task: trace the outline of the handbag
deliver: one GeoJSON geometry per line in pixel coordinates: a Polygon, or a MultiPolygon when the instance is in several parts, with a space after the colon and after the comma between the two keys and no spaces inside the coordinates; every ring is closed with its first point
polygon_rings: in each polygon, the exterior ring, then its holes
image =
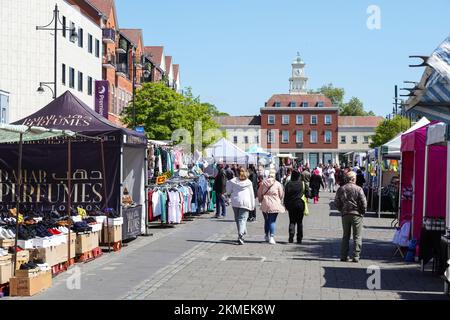
{"type": "MultiPolygon", "coordinates": [[[[304,192],[301,198],[301,199],[304,203],[304,214],[305,216],[309,216],[309,210],[306,195],[305,197],[305,192],[304,192]]],[[[302,181],[303,185],[303,190],[305,190],[305,183],[303,182],[302,181]]]]}

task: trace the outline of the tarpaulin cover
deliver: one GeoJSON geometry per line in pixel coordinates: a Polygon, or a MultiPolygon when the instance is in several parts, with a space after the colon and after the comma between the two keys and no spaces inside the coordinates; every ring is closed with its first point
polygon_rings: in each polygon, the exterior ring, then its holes
{"type": "Polygon", "coordinates": [[[226,139],[222,138],[217,142],[209,146],[205,150],[206,159],[213,160],[217,162],[221,162],[243,164],[248,164],[250,156],[245,152],[226,139]]]}
{"type": "Polygon", "coordinates": [[[427,137],[427,145],[437,144],[440,143],[444,143],[447,139],[447,125],[444,123],[440,122],[431,126],[428,128],[427,137]]]}
{"type": "Polygon", "coordinates": [[[61,130],[49,129],[41,127],[30,127],[22,125],[18,125],[0,124],[0,143],[16,143],[20,141],[20,134],[22,134],[22,141],[25,142],[42,140],[51,138],[55,138],[63,136],[73,136],[76,134],[74,132],[67,130],[61,130]]]}
{"type": "Polygon", "coordinates": [[[36,126],[40,127],[64,130],[69,130],[89,136],[109,135],[114,134],[121,137],[125,135],[127,144],[147,144],[145,135],[116,125],[106,119],[97,113],[69,91],[66,92],[35,113],[14,123],[17,125],[36,126]]]}

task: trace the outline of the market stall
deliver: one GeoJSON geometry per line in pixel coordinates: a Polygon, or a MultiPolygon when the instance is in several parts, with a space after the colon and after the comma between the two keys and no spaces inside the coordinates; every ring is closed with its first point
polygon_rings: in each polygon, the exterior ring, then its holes
{"type": "Polygon", "coordinates": [[[226,139],[224,137],[215,143],[207,147],[204,151],[204,159],[211,163],[218,163],[220,162],[230,164],[236,164],[243,165],[247,166],[249,164],[250,156],[245,152],[232,143],[226,139]]]}
{"type": "MultiPolygon", "coordinates": [[[[103,141],[104,155],[106,160],[104,175],[102,169],[102,159],[99,147],[87,139],[77,139],[72,143],[75,156],[73,160],[73,199],[72,206],[90,210],[103,210],[110,207],[120,215],[126,223],[122,229],[124,241],[146,232],[145,224],[146,209],[144,205],[145,199],[145,165],[147,142],[145,136],[136,132],[115,125],[95,112],[71,93],[68,91],[35,113],[15,123],[28,126],[38,126],[55,129],[70,130],[88,137],[98,137],[103,141]]],[[[42,179],[28,181],[29,188],[43,190],[29,195],[26,205],[35,207],[39,209],[51,209],[66,210],[64,191],[60,186],[65,185],[67,169],[64,165],[67,154],[63,144],[49,142],[41,144],[30,144],[24,145],[24,168],[30,172],[39,172],[42,179]],[[42,195],[47,201],[41,200],[42,195]]],[[[5,163],[12,163],[13,159],[9,155],[8,146],[3,146],[2,158],[5,163]]],[[[8,199],[2,203],[8,205],[8,199]]]]}

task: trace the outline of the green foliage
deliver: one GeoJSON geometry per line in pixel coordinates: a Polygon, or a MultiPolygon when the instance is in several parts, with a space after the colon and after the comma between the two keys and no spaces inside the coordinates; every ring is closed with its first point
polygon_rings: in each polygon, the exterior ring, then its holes
{"type": "Polygon", "coordinates": [[[318,91],[318,92],[323,94],[330,99],[333,103],[334,104],[340,106],[344,103],[344,99],[345,91],[343,88],[335,88],[331,82],[330,84],[322,86],[318,91]]]}
{"type": "Polygon", "coordinates": [[[410,128],[410,122],[407,118],[399,116],[395,116],[392,120],[385,120],[379,124],[375,130],[375,134],[372,138],[372,142],[370,146],[372,148],[378,147],[384,144],[389,141],[395,137],[400,133],[405,131],[410,128]]]}
{"type": "Polygon", "coordinates": [[[335,88],[331,82],[330,84],[322,86],[318,91],[318,92],[323,94],[331,100],[333,104],[339,107],[341,117],[342,116],[375,116],[375,114],[372,110],[368,112],[364,110],[364,106],[361,100],[353,96],[348,103],[344,102],[345,89],[341,88],[335,88]]]}
{"type": "MultiPolygon", "coordinates": [[[[173,132],[178,129],[184,129],[188,130],[192,140],[194,137],[194,128],[196,120],[202,123],[202,132],[212,129],[218,129],[218,125],[213,119],[214,114],[211,111],[210,104],[201,102],[199,97],[194,97],[190,88],[184,95],[180,94],[168,87],[162,81],[155,83],[144,83],[141,89],[137,90],[135,99],[136,125],[144,127],[148,138],[158,140],[171,140],[173,132]]],[[[124,109],[122,116],[122,120],[127,126],[132,127],[133,123],[133,106],[131,102],[129,107],[124,109]]],[[[207,138],[202,141],[203,145],[210,143],[213,139],[207,138]]]]}

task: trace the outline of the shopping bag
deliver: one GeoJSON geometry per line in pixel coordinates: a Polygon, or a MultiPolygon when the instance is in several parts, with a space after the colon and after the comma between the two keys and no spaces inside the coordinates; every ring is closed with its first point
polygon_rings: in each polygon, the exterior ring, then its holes
{"type": "MultiPolygon", "coordinates": [[[[303,194],[301,200],[303,201],[305,210],[304,209],[304,214],[305,216],[309,216],[309,211],[307,199],[305,195],[306,194],[303,194]]],[[[303,190],[305,190],[305,184],[303,181],[303,190]]]]}

